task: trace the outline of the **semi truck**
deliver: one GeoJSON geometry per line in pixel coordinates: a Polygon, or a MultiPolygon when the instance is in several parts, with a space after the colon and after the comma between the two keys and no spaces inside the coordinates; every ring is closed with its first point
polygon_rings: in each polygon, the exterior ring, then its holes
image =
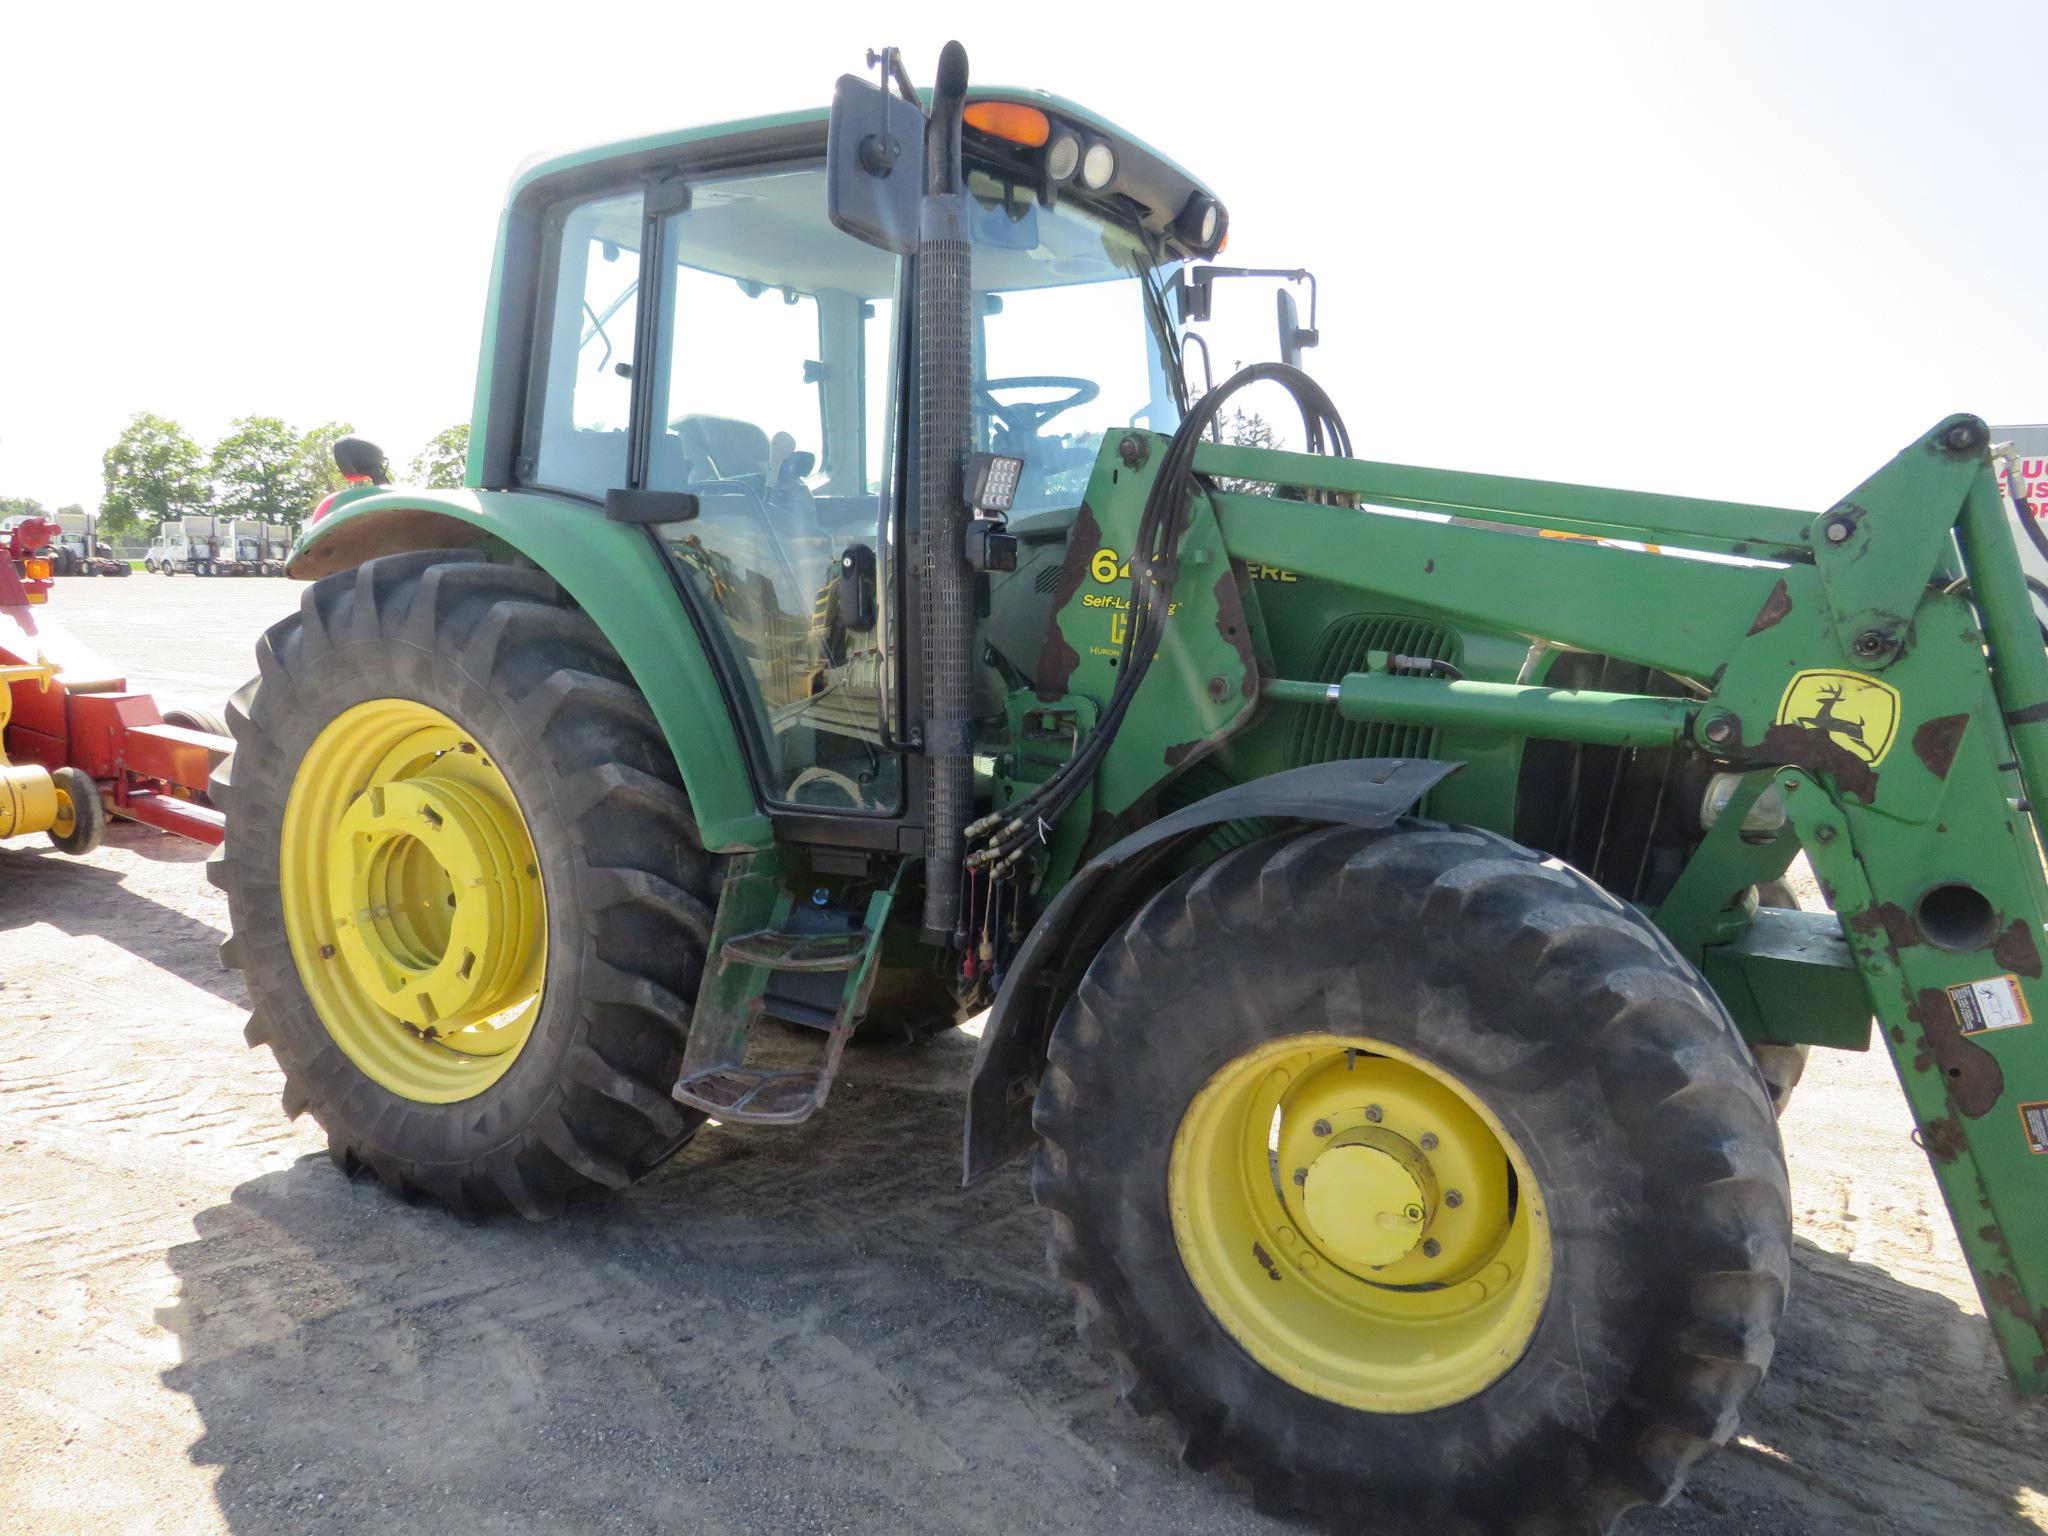
{"type": "Polygon", "coordinates": [[[60,576],[85,575],[128,576],[131,569],[126,561],[115,558],[111,546],[99,536],[99,520],[93,513],[57,513],[55,520],[60,530],[49,551],[55,573],[60,576]]]}

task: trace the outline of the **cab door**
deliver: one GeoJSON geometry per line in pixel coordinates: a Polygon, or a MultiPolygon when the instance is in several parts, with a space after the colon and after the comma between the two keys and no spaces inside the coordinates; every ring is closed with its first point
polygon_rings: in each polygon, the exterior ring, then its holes
{"type": "Polygon", "coordinates": [[[599,497],[615,486],[687,497],[688,514],[650,528],[723,675],[741,738],[751,744],[757,791],[767,809],[834,817],[896,819],[904,808],[904,766],[891,738],[898,690],[888,632],[890,534],[897,502],[894,397],[899,306],[897,260],[836,231],[826,219],[823,167],[796,163],[683,182],[672,178],[580,202],[555,213],[546,368],[530,399],[526,460],[532,483],[599,497]]]}

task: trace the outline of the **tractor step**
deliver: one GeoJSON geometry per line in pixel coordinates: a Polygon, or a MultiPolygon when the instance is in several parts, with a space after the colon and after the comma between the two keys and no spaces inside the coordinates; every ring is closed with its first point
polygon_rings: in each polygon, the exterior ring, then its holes
{"type": "Polygon", "coordinates": [[[866,953],[868,936],[864,930],[833,932],[792,932],[774,929],[765,929],[732,937],[721,945],[719,954],[765,970],[813,974],[849,971],[858,968],[866,953]]]}
{"type": "Polygon", "coordinates": [[[795,866],[789,854],[775,850],[734,859],[722,890],[707,964],[673,1098],[727,1123],[789,1126],[809,1118],[825,1103],[844,1050],[864,1010],[880,947],[880,933],[894,892],[837,898],[820,886],[799,902],[795,866]],[[817,1053],[809,1064],[792,1063],[790,1038],[771,1032],[757,1040],[756,1024],[771,1019],[823,1035],[818,1046],[793,1048],[817,1053]]]}

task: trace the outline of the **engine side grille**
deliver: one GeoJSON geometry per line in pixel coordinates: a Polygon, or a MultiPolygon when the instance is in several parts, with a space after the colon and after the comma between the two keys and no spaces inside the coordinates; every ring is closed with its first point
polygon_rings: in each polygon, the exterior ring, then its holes
{"type": "MultiPolygon", "coordinates": [[[[1374,650],[1455,663],[1459,649],[1457,632],[1432,620],[1390,615],[1354,615],[1333,623],[1318,643],[1312,679],[1328,684],[1365,668],[1367,652],[1374,650]]],[[[1293,737],[1292,758],[1297,766],[1364,757],[1429,757],[1434,753],[1436,732],[1431,727],[1345,720],[1333,707],[1301,709],[1293,737]]],[[[1403,669],[1399,675],[1427,675],[1417,669],[1403,669]]]]}

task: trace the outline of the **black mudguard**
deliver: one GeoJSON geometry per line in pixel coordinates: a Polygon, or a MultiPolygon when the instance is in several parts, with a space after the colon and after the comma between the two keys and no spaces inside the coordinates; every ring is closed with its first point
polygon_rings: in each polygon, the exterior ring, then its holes
{"type": "Polygon", "coordinates": [[[1054,1021],[1099,947],[1161,883],[1180,855],[1221,823],[1255,819],[1379,828],[1394,824],[1460,763],[1425,759],[1353,759],[1293,769],[1217,793],[1152,823],[1102,851],[1073,875],[1026,937],[989,1012],[970,1080],[964,1138],[964,1181],[973,1183],[1034,1145],[1031,1111],[1054,1021]]]}

